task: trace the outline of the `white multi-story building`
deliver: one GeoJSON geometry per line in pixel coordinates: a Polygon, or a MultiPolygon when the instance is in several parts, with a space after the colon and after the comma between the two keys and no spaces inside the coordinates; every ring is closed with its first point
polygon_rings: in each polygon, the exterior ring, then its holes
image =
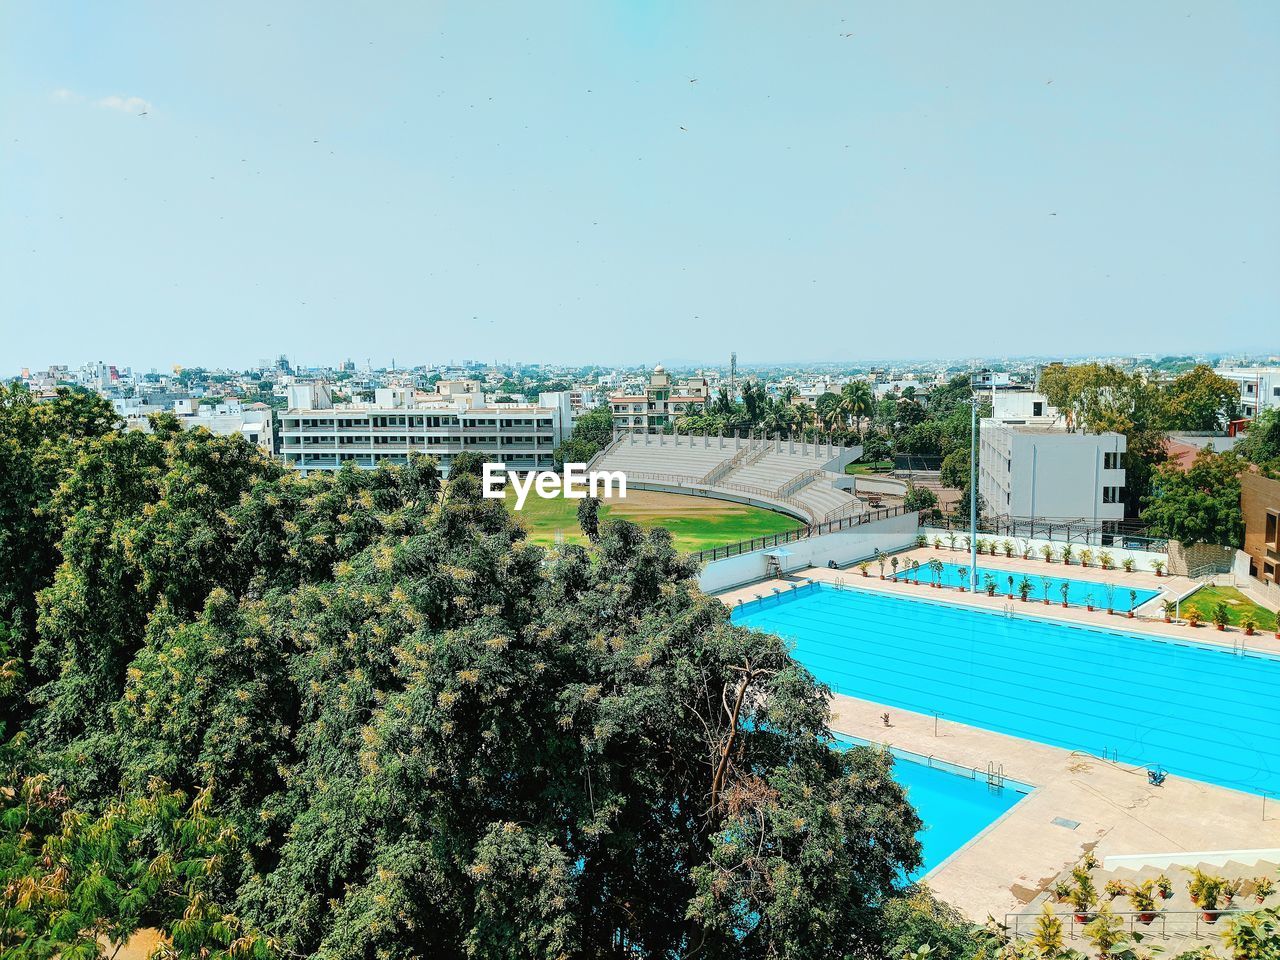
{"type": "MultiPolygon", "coordinates": [[[[261,448],[264,453],[272,456],[275,451],[275,425],[271,408],[264,404],[258,403],[245,405],[234,399],[229,399],[212,406],[199,404],[197,400],[190,398],[175,400],[169,410],[186,430],[203,428],[218,436],[239,436],[261,448]]],[[[151,433],[150,414],[165,412],[164,406],[145,403],[140,397],[112,400],[113,407],[122,418],[127,428],[151,433]]]]}
{"type": "Polygon", "coordinates": [[[327,384],[306,383],[290,386],[288,409],[280,415],[281,454],[286,464],[304,473],[314,470],[335,470],[348,463],[370,469],[381,463],[404,464],[413,452],[437,457],[446,476],[455,455],[471,451],[518,471],[553,469],[553,451],[572,430],[572,412],[568,393],[543,393],[537,404],[487,403],[482,393],[453,392],[422,394],[407,388],[378,388],[372,402],[333,403],[327,384]]]}
{"type": "Polygon", "coordinates": [[[1263,411],[1280,407],[1280,367],[1242,367],[1216,369],[1217,374],[1238,384],[1240,391],[1240,405],[1241,415],[1246,418],[1253,418],[1263,411]]]}
{"type": "Polygon", "coordinates": [[[1082,519],[1091,523],[1123,520],[1126,500],[1124,459],[1128,444],[1124,435],[1112,432],[1096,433],[1067,429],[1065,420],[1040,394],[1021,391],[995,391],[992,417],[980,420],[979,489],[989,514],[996,518],[1060,522],[1082,519]]]}

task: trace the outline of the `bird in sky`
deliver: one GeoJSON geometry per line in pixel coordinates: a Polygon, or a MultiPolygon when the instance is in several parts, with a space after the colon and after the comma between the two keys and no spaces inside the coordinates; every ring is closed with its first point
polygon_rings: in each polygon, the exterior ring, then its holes
{"type": "Polygon", "coordinates": [[[699,82],[697,78],[692,78],[688,82],[693,83],[699,82]]]}
{"type": "Polygon", "coordinates": [[[680,126],[679,130],[687,132],[687,128],[683,126],[680,126]]]}

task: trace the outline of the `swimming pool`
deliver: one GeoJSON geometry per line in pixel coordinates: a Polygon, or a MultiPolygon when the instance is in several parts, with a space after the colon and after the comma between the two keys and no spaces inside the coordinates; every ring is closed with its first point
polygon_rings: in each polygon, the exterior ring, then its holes
{"type": "MultiPolygon", "coordinates": [[[[1013,571],[996,567],[985,566],[980,562],[978,566],[979,590],[985,589],[985,577],[988,573],[995,579],[997,594],[1019,596],[1019,586],[1024,576],[1031,583],[1030,600],[1042,600],[1046,595],[1051,603],[1061,604],[1061,584],[1068,584],[1068,604],[1081,606],[1091,603],[1098,608],[1125,611],[1140,606],[1158,595],[1158,591],[1134,588],[1121,584],[1110,584],[1013,571]],[[1108,604],[1108,586],[1113,590],[1112,603],[1108,604]],[[1132,604],[1129,596],[1131,588],[1135,594],[1132,604]]],[[[940,582],[945,586],[968,585],[968,576],[959,574],[960,565],[943,561],[940,582]]],[[[930,583],[932,575],[926,563],[922,563],[918,572],[920,583],[930,583]]],[[[910,573],[899,567],[897,580],[915,579],[910,573]]]]}
{"type": "Polygon", "coordinates": [[[928,600],[818,583],[735,609],[734,623],[775,633],[793,642],[793,656],[836,692],[925,714],[1063,748],[1077,749],[1248,792],[1280,794],[1280,658],[1260,654],[1236,655],[1230,648],[1137,636],[1106,629],[1065,624],[1021,615],[1016,604],[1012,616],[928,600]]]}
{"type": "MultiPolygon", "coordinates": [[[[1007,779],[1003,787],[989,786],[984,778],[972,779],[916,761],[900,751],[895,751],[894,778],[907,789],[908,798],[925,824],[925,828],[916,835],[922,845],[923,866],[907,879],[918,879],[940,864],[1010,809],[1030,791],[1030,787],[1007,779]]],[[[837,743],[845,746],[867,742],[836,733],[837,743]]]]}

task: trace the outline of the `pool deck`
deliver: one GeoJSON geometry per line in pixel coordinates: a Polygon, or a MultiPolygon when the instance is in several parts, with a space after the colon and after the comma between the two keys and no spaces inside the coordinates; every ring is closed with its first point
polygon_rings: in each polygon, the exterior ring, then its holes
{"type": "MultiPolygon", "coordinates": [[[[926,882],[942,898],[976,921],[1017,912],[1089,849],[1099,857],[1122,854],[1280,847],[1280,799],[1264,802],[1262,797],[1169,775],[1161,788],[1148,784],[1145,769],[1105,761],[1081,751],[1071,751],[942,720],[933,717],[841,695],[832,696],[832,726],[836,731],[984,771],[990,762],[1003,767],[1004,776],[1036,786],[1035,791],[927,876],[926,882]],[[886,727],[880,717],[887,711],[891,725],[886,727]]],[[[1096,611],[1015,601],[1011,603],[1014,613],[1116,629],[1137,634],[1231,645],[1246,641],[1248,649],[1280,654],[1280,643],[1269,635],[1245,638],[1242,632],[1164,623],[1162,619],[1118,616],[1096,611]]],[[[790,589],[799,577],[1002,612],[1011,605],[1009,599],[879,580],[874,565],[866,579],[858,572],[812,568],[720,595],[727,605],[790,589]]],[[[987,557],[992,564],[1012,571],[1116,582],[1118,589],[1159,589],[1183,594],[1194,585],[1184,578],[1078,568],[1033,561],[987,557]]],[[[934,557],[955,562],[960,554],[926,549],[911,551],[922,563],[934,557]]]]}

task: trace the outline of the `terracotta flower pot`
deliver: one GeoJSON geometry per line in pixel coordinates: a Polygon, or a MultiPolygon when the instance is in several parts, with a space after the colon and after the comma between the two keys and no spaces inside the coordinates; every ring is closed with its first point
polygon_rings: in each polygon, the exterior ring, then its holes
{"type": "Polygon", "coordinates": [[[1133,610],[1129,610],[1128,612],[1127,610],[1127,617],[1132,620],[1135,616],[1135,615],[1133,610]]]}
{"type": "Polygon", "coordinates": [[[1251,627],[1247,627],[1245,630],[1245,636],[1254,636],[1254,629],[1251,627]]]}
{"type": "Polygon", "coordinates": [[[1172,622],[1172,621],[1171,617],[1167,616],[1164,617],[1164,622],[1167,624],[1172,622]]]}
{"type": "Polygon", "coordinates": [[[1138,920],[1146,925],[1150,923],[1156,918],[1156,913],[1152,912],[1143,912],[1138,914],[1138,920]]]}
{"type": "Polygon", "coordinates": [[[1225,631],[1225,625],[1223,624],[1215,624],[1216,629],[1220,631],[1225,631]]]}
{"type": "Polygon", "coordinates": [[[1088,604],[1086,609],[1090,612],[1094,611],[1094,607],[1092,604],[1088,604]]]}
{"type": "Polygon", "coordinates": [[[1202,919],[1207,923],[1215,923],[1220,915],[1220,911],[1212,910],[1202,910],[1202,919]]]}

